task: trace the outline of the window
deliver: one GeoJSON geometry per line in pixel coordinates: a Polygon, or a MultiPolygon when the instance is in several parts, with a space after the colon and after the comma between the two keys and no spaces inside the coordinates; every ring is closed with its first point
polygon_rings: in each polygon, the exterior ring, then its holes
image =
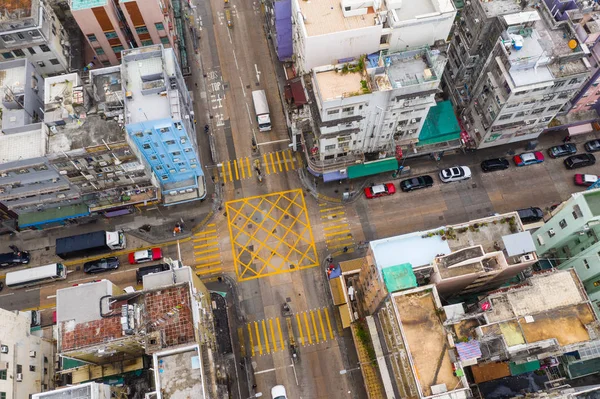
{"type": "Polygon", "coordinates": [[[38,61],[37,64],[39,67],[43,68],[45,67],[45,63],[42,61],[38,61]]]}
{"type": "Polygon", "coordinates": [[[155,161],[158,159],[155,155],[152,155],[150,158],[150,160],[155,161]]]}
{"type": "Polygon", "coordinates": [[[10,35],[1,35],[2,40],[5,42],[13,42],[16,40],[10,35]]]}
{"type": "Polygon", "coordinates": [[[326,152],[328,150],[333,150],[337,147],[336,146],[335,144],[331,145],[326,145],[325,148],[326,152]]]}
{"type": "Polygon", "coordinates": [[[165,36],[160,38],[161,39],[161,43],[164,44],[170,44],[169,37],[167,36],[165,36]]]}
{"type": "Polygon", "coordinates": [[[164,24],[162,23],[155,23],[155,28],[160,31],[161,30],[165,30],[164,28],[164,24]]]}
{"type": "Polygon", "coordinates": [[[549,229],[547,233],[549,234],[547,235],[551,238],[554,237],[556,233],[555,234],[554,229],[550,228],[552,229],[549,229]]]}
{"type": "Polygon", "coordinates": [[[499,120],[503,120],[510,119],[512,116],[512,114],[504,114],[506,115],[501,115],[499,119],[499,120]]]}
{"type": "Polygon", "coordinates": [[[95,51],[96,49],[96,54],[99,55],[104,55],[105,53],[103,49],[101,48],[96,48],[95,51]]]}
{"type": "Polygon", "coordinates": [[[95,34],[90,34],[86,36],[88,37],[87,38],[89,42],[96,42],[97,40],[97,36],[96,38],[95,34]]]}
{"type": "Polygon", "coordinates": [[[32,37],[34,38],[41,37],[41,35],[38,30],[31,30],[33,31],[28,31],[28,34],[32,37]]]}
{"type": "Polygon", "coordinates": [[[565,85],[566,81],[562,80],[564,81],[559,81],[555,82],[553,86],[551,87],[554,88],[561,87],[565,85]]]}
{"type": "Polygon", "coordinates": [[[173,140],[172,140],[165,141],[165,144],[168,145],[174,145],[175,143],[175,141],[173,140]]]}
{"type": "Polygon", "coordinates": [[[51,59],[49,60],[52,65],[59,65],[59,63],[58,59],[51,59]]]}
{"type": "Polygon", "coordinates": [[[559,110],[561,107],[561,105],[554,105],[550,107],[549,106],[548,111],[552,111],[559,110]]]}
{"type": "Polygon", "coordinates": [[[168,176],[166,175],[162,175],[161,178],[163,180],[168,180],[168,176]]]}
{"type": "Polygon", "coordinates": [[[545,108],[537,108],[536,110],[535,108],[532,112],[532,114],[539,114],[543,112],[545,108]]]}
{"type": "Polygon", "coordinates": [[[585,268],[589,270],[590,268],[588,261],[585,259],[584,258],[583,263],[585,267],[585,268]]]}
{"type": "Polygon", "coordinates": [[[563,219],[559,221],[559,226],[563,229],[567,227],[567,223],[565,219],[563,219]]]}
{"type": "Polygon", "coordinates": [[[142,40],[141,42],[142,46],[148,46],[153,45],[153,41],[150,39],[148,40],[142,40]]]}
{"type": "Polygon", "coordinates": [[[0,392],[0,399],[6,399],[6,392],[0,392]]]}
{"type": "Polygon", "coordinates": [[[29,47],[28,49],[27,47],[28,52],[32,55],[35,55],[36,53],[33,47],[29,47]]]}
{"type": "Polygon", "coordinates": [[[35,365],[30,365],[29,367],[29,371],[34,372],[35,372],[36,368],[35,369],[35,365]]]}
{"type": "Polygon", "coordinates": [[[17,365],[17,373],[22,373],[22,365],[18,364],[17,365]]]}
{"type": "Polygon", "coordinates": [[[536,102],[535,98],[534,100],[530,100],[523,103],[523,105],[530,105],[536,103],[536,102]]]}
{"type": "Polygon", "coordinates": [[[146,26],[140,26],[135,28],[137,34],[142,34],[148,33],[148,30],[146,26]]]}
{"type": "Polygon", "coordinates": [[[558,99],[564,99],[569,98],[569,94],[566,92],[562,93],[558,96],[558,99]]]}
{"type": "Polygon", "coordinates": [[[0,370],[0,380],[6,380],[7,378],[7,370],[0,370]]]}
{"type": "Polygon", "coordinates": [[[11,59],[14,58],[14,54],[13,56],[12,52],[3,52],[5,53],[1,53],[3,57],[3,58],[7,59],[11,59]]]}
{"type": "Polygon", "coordinates": [[[507,105],[506,109],[507,108],[512,108],[516,107],[520,105],[520,103],[516,103],[512,104],[507,105]]]}
{"type": "Polygon", "coordinates": [[[50,52],[50,48],[46,45],[44,44],[42,44],[39,46],[42,51],[45,52],[50,52]]]}
{"type": "Polygon", "coordinates": [[[514,117],[517,118],[525,116],[525,112],[520,112],[516,113],[514,117]]]}
{"type": "Polygon", "coordinates": [[[156,170],[163,170],[163,167],[161,165],[157,165],[156,168],[156,170]]]}
{"type": "Polygon", "coordinates": [[[110,40],[111,39],[119,38],[115,31],[108,31],[110,32],[105,32],[105,37],[110,40]]]}
{"type": "Polygon", "coordinates": [[[124,51],[124,47],[121,45],[116,45],[118,46],[113,46],[111,47],[112,49],[115,53],[120,53],[123,49],[124,51]]]}
{"type": "Polygon", "coordinates": [[[16,49],[12,51],[16,57],[25,57],[25,53],[20,49],[16,49]]]}
{"type": "Polygon", "coordinates": [[[339,109],[335,109],[337,110],[329,110],[327,111],[327,115],[337,115],[339,113],[339,109]]]}
{"type": "Polygon", "coordinates": [[[354,113],[354,107],[345,107],[347,108],[342,108],[342,113],[344,113],[348,115],[353,115],[354,113]]]}
{"type": "Polygon", "coordinates": [[[579,83],[579,80],[576,78],[574,78],[570,80],[568,84],[571,85],[571,84],[575,84],[579,83]]]}
{"type": "Polygon", "coordinates": [[[576,219],[580,217],[583,217],[583,214],[579,206],[580,205],[574,205],[572,215],[574,219],[576,219]]]}
{"type": "Polygon", "coordinates": [[[150,144],[146,143],[144,144],[143,145],[143,149],[149,149],[151,148],[150,144]]]}

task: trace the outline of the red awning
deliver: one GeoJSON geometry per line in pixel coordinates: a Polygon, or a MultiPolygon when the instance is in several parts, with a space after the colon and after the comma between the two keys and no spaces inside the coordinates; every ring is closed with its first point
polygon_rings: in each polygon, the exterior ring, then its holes
{"type": "Polygon", "coordinates": [[[297,82],[291,82],[290,85],[292,93],[293,101],[295,105],[302,105],[307,103],[307,102],[304,90],[301,82],[299,81],[295,81],[297,82]]]}
{"type": "Polygon", "coordinates": [[[288,101],[292,100],[292,96],[293,98],[291,87],[288,85],[286,85],[284,89],[284,96],[286,101],[288,101]]]}

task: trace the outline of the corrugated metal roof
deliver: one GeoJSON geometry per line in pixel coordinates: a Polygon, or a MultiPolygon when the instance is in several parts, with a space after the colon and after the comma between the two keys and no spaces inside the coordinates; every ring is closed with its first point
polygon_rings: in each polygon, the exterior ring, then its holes
{"type": "Polygon", "coordinates": [[[329,280],[329,283],[331,288],[334,304],[337,305],[345,304],[346,302],[344,295],[343,289],[343,285],[341,279],[343,277],[340,277],[329,280]]]}

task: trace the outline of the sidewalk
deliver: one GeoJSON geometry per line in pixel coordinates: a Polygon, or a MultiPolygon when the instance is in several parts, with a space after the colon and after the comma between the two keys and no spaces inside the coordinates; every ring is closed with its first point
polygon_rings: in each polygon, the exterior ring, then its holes
{"type": "MultiPolygon", "coordinates": [[[[408,158],[403,165],[411,168],[409,173],[392,177],[393,172],[389,172],[356,179],[323,183],[321,178],[315,177],[304,169],[298,172],[300,179],[307,192],[318,200],[332,203],[351,202],[362,197],[363,188],[369,185],[386,182],[395,182],[414,176],[425,174],[437,174],[441,169],[458,165],[474,166],[478,168],[479,163],[485,159],[503,157],[508,158],[512,165],[512,156],[527,151],[526,147],[530,140],[513,143],[465,153],[461,152],[443,156],[440,161],[434,161],[428,157],[408,158]],[[344,193],[349,193],[349,198],[345,201],[343,197],[344,193]]],[[[544,132],[538,139],[538,144],[534,151],[541,151],[547,156],[546,150],[550,147],[561,144],[563,139],[568,133],[562,130],[544,132]]],[[[571,143],[577,144],[579,152],[584,152],[582,143],[597,138],[595,133],[573,136],[571,143]]]]}

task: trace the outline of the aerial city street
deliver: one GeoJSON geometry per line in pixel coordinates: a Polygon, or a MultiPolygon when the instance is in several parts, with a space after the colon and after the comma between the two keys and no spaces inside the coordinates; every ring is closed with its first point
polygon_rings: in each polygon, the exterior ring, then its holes
{"type": "Polygon", "coordinates": [[[600,23],[600,1],[591,0],[0,0],[0,399],[231,399],[419,399],[600,398],[600,163],[600,23]]]}

